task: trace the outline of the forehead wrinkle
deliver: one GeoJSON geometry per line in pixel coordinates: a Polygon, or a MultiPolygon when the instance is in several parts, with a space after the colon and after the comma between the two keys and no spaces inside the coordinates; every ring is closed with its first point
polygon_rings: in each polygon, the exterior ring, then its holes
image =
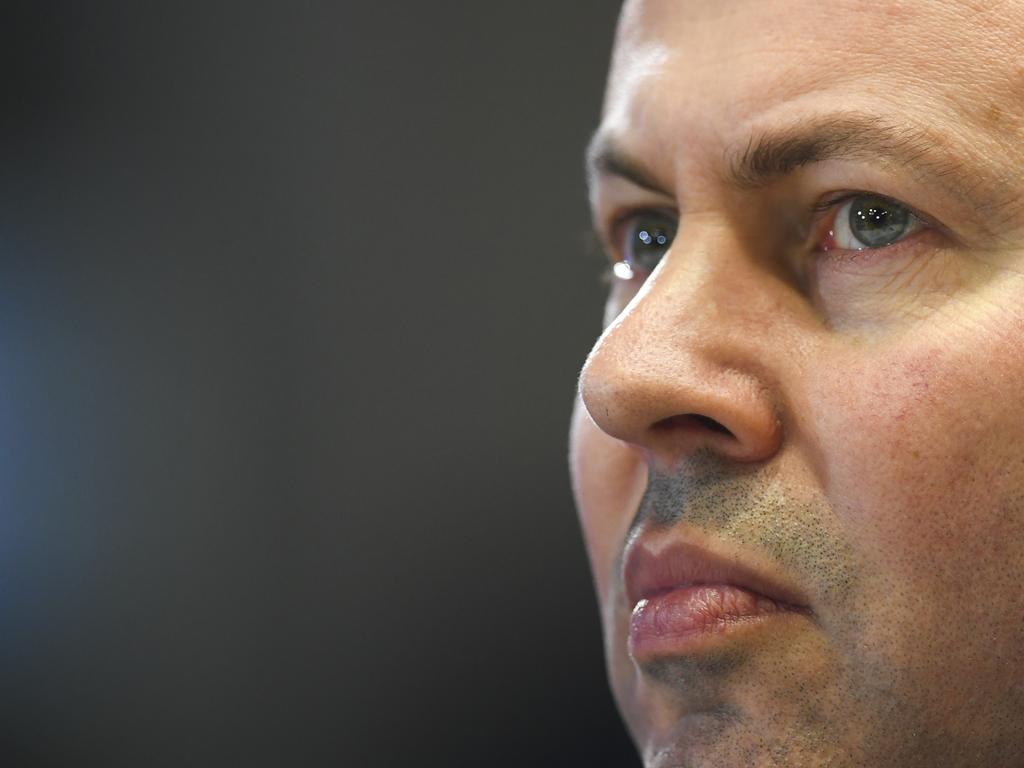
{"type": "MultiPolygon", "coordinates": [[[[631,0],[624,9],[615,54],[620,66],[613,69],[605,115],[622,138],[641,129],[644,134],[661,134],[665,149],[678,149],[681,138],[691,147],[709,136],[725,137],[760,114],[781,116],[786,103],[805,109],[833,92],[848,104],[835,110],[848,113],[852,88],[861,88],[864,72],[893,68],[892,40],[902,40],[900,30],[912,29],[910,52],[932,51],[923,63],[896,71],[907,87],[887,120],[893,128],[911,128],[898,123],[913,118],[920,146],[916,158],[910,146],[903,148],[921,181],[968,200],[982,213],[999,215],[998,227],[1019,218],[1024,209],[1016,194],[1020,179],[1012,170],[1021,166],[1019,120],[1024,120],[1023,89],[1006,82],[1007,69],[969,51],[980,30],[987,46],[1002,50],[1004,41],[1015,45],[1024,26],[1003,18],[998,29],[992,28],[1000,14],[982,16],[954,4],[938,3],[929,10],[931,23],[923,24],[923,9],[910,5],[886,12],[863,0],[840,0],[832,7],[859,14],[873,9],[887,18],[886,33],[847,60],[848,66],[808,67],[806,58],[821,46],[818,36],[778,36],[770,19],[758,19],[760,35],[750,39],[736,34],[718,39],[728,9],[747,19],[756,5],[706,4],[682,14],[673,0],[631,0]],[[726,58],[735,70],[737,57],[754,57],[742,64],[758,76],[755,87],[732,93],[717,113],[709,101],[723,94],[700,84],[702,75],[709,74],[711,83],[718,83],[715,73],[726,58]],[[903,114],[910,93],[924,111],[915,117],[903,114]],[[956,29],[959,46],[937,36],[935,30],[956,29]],[[655,126],[667,118],[677,122],[695,121],[679,130],[670,125],[655,126]],[[989,116],[998,102],[1002,120],[997,126],[989,116]],[[814,50],[799,47],[802,40],[815,40],[814,50]],[[944,44],[943,56],[934,56],[935,45],[944,44]]],[[[702,167],[719,183],[723,178],[720,144],[712,148],[711,163],[702,167]]],[[[648,163],[656,157],[660,166],[667,153],[638,142],[634,146],[648,163]]],[[[866,103],[864,115],[879,122],[883,115],[866,103]]],[[[865,151],[851,159],[885,162],[865,151]]],[[[1024,79],[1024,69],[1017,66],[1010,79],[1024,79]]]]}

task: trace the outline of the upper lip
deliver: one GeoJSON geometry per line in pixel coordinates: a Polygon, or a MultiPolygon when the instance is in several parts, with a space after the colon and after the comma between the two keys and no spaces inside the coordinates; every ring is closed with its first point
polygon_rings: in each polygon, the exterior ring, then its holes
{"type": "Polygon", "coordinates": [[[638,602],[678,588],[705,585],[729,585],[745,589],[784,604],[804,609],[808,603],[806,596],[784,579],[741,561],[742,556],[731,556],[714,552],[698,544],[684,541],[673,541],[661,545],[641,537],[632,542],[626,552],[623,567],[623,580],[630,607],[635,606],[638,602]]]}

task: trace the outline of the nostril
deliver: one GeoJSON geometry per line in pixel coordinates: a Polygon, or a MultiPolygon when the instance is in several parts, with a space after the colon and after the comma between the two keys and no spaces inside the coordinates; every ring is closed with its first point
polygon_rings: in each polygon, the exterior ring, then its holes
{"type": "Polygon", "coordinates": [[[679,429],[692,429],[696,426],[702,427],[718,434],[733,435],[729,429],[716,420],[701,414],[681,414],[663,419],[654,424],[653,428],[659,431],[671,431],[679,429]]]}
{"type": "Polygon", "coordinates": [[[691,418],[711,430],[722,434],[731,435],[731,431],[719,422],[709,417],[698,414],[692,414],[691,418]]]}

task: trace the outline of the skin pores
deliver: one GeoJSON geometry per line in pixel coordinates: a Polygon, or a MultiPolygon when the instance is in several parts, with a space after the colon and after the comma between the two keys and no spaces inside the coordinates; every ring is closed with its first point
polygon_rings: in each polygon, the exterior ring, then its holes
{"type": "Polygon", "coordinates": [[[638,211],[660,211],[677,222],[677,232],[652,273],[614,281],[602,335],[583,368],[571,439],[573,484],[602,612],[609,670],[615,696],[647,766],[1017,766],[1024,761],[1024,372],[1023,66],[1018,53],[1024,34],[1024,3],[698,2],[627,2],[623,12],[597,141],[631,163],[595,166],[590,185],[595,223],[616,262],[636,232],[628,224],[638,211]],[[630,654],[631,601],[623,571],[631,546],[646,542],[657,550],[681,541],[794,587],[809,609],[639,659],[630,654]],[[829,200],[860,192],[879,195],[920,215],[922,226],[889,246],[859,250],[821,248],[837,208],[829,200]],[[816,139],[799,162],[778,163],[764,179],[738,179],[736,169],[765,137],[806,138],[816,139]]]}

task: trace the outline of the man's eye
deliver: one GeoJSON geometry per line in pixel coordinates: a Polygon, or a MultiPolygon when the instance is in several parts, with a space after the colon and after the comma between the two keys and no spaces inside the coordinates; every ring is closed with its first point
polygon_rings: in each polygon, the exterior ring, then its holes
{"type": "Polygon", "coordinates": [[[649,211],[636,214],[623,221],[618,229],[616,238],[619,244],[617,251],[620,260],[612,266],[615,276],[621,279],[628,280],[638,276],[643,277],[651,273],[671,246],[676,233],[677,224],[674,218],[667,214],[649,211]]]}
{"type": "Polygon", "coordinates": [[[860,194],[850,198],[837,207],[832,224],[822,244],[822,250],[860,250],[881,248],[894,244],[920,228],[922,221],[904,206],[890,199],[878,195],[860,194]]]}

